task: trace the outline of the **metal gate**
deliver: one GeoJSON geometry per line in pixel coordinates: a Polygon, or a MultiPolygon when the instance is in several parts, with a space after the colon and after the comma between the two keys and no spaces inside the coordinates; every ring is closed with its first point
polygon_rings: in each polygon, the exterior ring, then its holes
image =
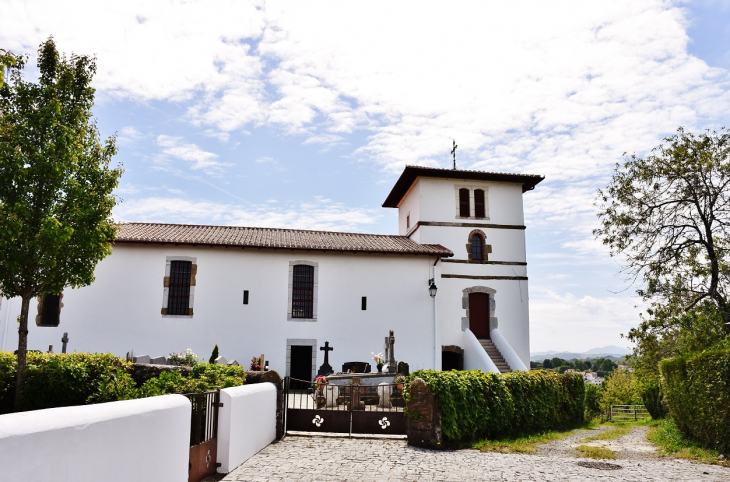
{"type": "Polygon", "coordinates": [[[321,432],[355,434],[377,434],[396,435],[405,434],[405,417],[403,409],[405,404],[402,395],[402,385],[386,384],[370,386],[366,385],[348,385],[320,384],[286,377],[285,382],[286,410],[285,419],[286,431],[321,432]]]}
{"type": "Polygon", "coordinates": [[[193,393],[184,395],[191,401],[192,407],[189,462],[189,475],[188,482],[198,482],[215,473],[217,466],[217,442],[218,414],[220,403],[220,391],[193,393]]]}

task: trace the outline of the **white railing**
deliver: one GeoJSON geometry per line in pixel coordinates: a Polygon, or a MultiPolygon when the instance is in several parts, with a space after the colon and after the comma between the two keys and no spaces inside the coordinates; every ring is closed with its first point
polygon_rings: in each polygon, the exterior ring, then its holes
{"type": "Polygon", "coordinates": [[[464,355],[464,368],[467,370],[481,370],[485,372],[490,372],[501,373],[488,355],[474,334],[467,328],[464,332],[464,342],[465,346],[464,355]]]}
{"type": "Polygon", "coordinates": [[[528,369],[501,333],[495,328],[490,331],[491,339],[495,346],[500,352],[505,361],[512,371],[528,371],[528,369]]]}

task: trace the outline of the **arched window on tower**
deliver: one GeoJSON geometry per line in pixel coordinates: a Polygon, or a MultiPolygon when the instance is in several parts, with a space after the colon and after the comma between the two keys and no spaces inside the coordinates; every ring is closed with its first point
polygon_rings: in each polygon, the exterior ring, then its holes
{"type": "Polygon", "coordinates": [[[483,261],[483,241],[482,237],[478,234],[474,234],[471,239],[471,261],[483,261]]]}
{"type": "Polygon", "coordinates": [[[461,188],[459,191],[459,216],[466,218],[470,217],[470,194],[469,189],[461,188]]]}

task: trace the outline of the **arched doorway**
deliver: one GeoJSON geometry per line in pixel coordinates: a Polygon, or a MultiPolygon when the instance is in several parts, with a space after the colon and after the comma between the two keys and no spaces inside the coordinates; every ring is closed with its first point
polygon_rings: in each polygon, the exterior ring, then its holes
{"type": "Polygon", "coordinates": [[[490,339],[490,297],[488,293],[474,292],[469,294],[469,328],[478,339],[490,339]]]}

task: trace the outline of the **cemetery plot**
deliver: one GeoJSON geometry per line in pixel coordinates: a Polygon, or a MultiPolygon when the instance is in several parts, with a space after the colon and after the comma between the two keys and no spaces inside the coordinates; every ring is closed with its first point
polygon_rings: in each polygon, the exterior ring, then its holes
{"type": "MultiPolygon", "coordinates": [[[[394,383],[382,383],[375,385],[362,385],[360,377],[354,376],[349,379],[347,384],[319,383],[293,379],[289,376],[285,380],[286,402],[286,431],[321,432],[355,434],[381,434],[394,435],[405,434],[405,416],[403,410],[405,404],[402,397],[402,386],[394,383]]],[[[345,380],[337,380],[341,383],[345,380]]]]}

